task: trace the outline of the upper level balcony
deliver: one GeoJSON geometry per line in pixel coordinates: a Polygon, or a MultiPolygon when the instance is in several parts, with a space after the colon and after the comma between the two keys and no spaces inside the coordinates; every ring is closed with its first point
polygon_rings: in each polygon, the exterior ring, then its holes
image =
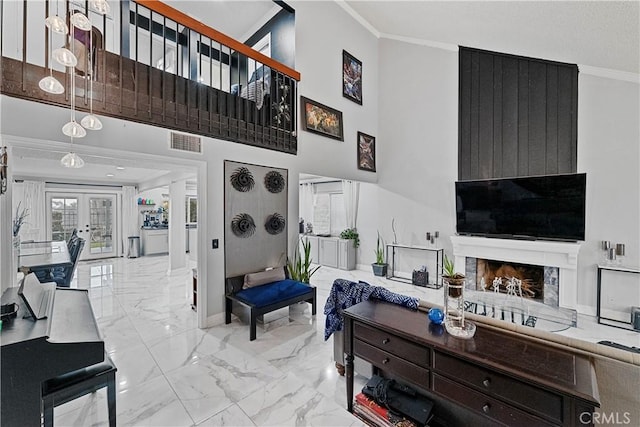
{"type": "MultiPolygon", "coordinates": [[[[97,12],[93,1],[47,0],[1,1],[1,94],[69,108],[73,102],[76,110],[128,120],[294,154],[297,152],[296,121],[298,72],[269,56],[269,49],[262,49],[262,53],[157,0],[108,1],[111,11],[104,15],[97,12]],[[58,15],[71,28],[71,15],[79,11],[90,19],[90,30],[84,31],[76,27],[65,35],[50,31],[45,25],[46,17],[58,15]],[[52,51],[62,47],[69,49],[78,58],[75,67],[65,67],[52,58],[52,51]],[[59,94],[47,93],[39,87],[40,80],[47,75],[55,77],[63,86],[64,92],[59,94]]],[[[293,19],[285,18],[291,27],[288,37],[293,37],[293,19]]],[[[269,46],[270,40],[266,36],[260,46],[269,46]]]]}

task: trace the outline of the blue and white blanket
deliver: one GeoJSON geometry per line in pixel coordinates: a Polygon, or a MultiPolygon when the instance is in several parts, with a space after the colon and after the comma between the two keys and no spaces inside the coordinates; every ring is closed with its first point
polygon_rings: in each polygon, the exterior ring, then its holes
{"type": "Polygon", "coordinates": [[[374,286],[362,281],[358,283],[342,279],[336,279],[333,283],[332,288],[325,304],[324,311],[326,318],[324,339],[327,340],[334,332],[342,330],[344,322],[342,315],[342,311],[360,302],[373,298],[397,304],[412,309],[417,310],[418,306],[418,299],[414,297],[410,297],[392,292],[383,287],[378,286],[374,286]]]}

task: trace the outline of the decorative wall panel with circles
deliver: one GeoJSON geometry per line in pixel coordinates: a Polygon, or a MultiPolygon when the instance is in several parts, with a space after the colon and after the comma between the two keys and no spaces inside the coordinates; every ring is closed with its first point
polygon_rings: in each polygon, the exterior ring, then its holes
{"type": "Polygon", "coordinates": [[[254,188],[255,182],[253,175],[248,168],[244,167],[239,167],[231,174],[230,181],[232,185],[237,191],[242,192],[247,192],[254,188]]]}
{"type": "Polygon", "coordinates": [[[235,216],[231,222],[231,228],[233,233],[238,237],[243,238],[247,238],[254,234],[256,227],[255,223],[253,219],[248,213],[242,213],[235,216]]]}
{"type": "Polygon", "coordinates": [[[281,173],[274,171],[270,171],[265,175],[264,182],[265,186],[269,192],[274,193],[278,193],[282,192],[285,186],[285,180],[281,173]]]}
{"type": "Polygon", "coordinates": [[[280,213],[275,213],[268,216],[265,224],[265,228],[268,233],[272,235],[276,235],[281,233],[285,229],[286,223],[285,219],[280,213]]]}

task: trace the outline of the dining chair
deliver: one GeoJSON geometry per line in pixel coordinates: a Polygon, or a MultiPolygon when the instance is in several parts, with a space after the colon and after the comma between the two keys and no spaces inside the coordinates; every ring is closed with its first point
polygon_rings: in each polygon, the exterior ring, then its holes
{"type": "Polygon", "coordinates": [[[56,282],[57,286],[62,287],[69,287],[75,271],[82,251],[86,241],[82,238],[77,238],[73,243],[70,249],[70,257],[72,264],[71,266],[65,267],[60,270],[53,270],[49,281],[56,282]]]}

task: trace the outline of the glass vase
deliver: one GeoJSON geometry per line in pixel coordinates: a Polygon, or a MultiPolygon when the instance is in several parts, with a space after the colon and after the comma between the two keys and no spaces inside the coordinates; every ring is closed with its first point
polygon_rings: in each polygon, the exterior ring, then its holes
{"type": "Polygon", "coordinates": [[[445,327],[448,333],[455,337],[466,339],[472,338],[475,334],[476,326],[471,322],[465,320],[464,301],[464,292],[465,278],[444,278],[444,287],[445,327]]]}

